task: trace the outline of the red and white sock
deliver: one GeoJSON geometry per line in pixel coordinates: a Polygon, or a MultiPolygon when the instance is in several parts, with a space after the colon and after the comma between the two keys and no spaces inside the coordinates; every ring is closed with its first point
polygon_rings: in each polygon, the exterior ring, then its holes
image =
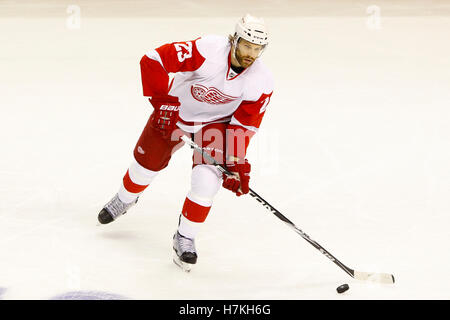
{"type": "Polygon", "coordinates": [[[154,171],[149,170],[140,165],[135,159],[131,164],[124,177],[118,193],[118,196],[121,201],[125,203],[130,203],[136,200],[137,197],[145,190],[155,177],[159,173],[154,171]]]}
{"type": "Polygon", "coordinates": [[[209,165],[197,165],[192,169],[191,184],[191,188],[185,200],[179,222],[178,231],[183,236],[194,239],[198,232],[202,224],[206,219],[211,208],[214,198],[221,186],[221,175],[217,168],[209,165]]]}

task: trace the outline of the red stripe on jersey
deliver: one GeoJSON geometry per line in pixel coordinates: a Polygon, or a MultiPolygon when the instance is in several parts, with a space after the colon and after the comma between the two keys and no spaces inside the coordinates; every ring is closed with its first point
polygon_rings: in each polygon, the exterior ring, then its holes
{"type": "Polygon", "coordinates": [[[199,52],[197,48],[196,42],[199,38],[192,41],[180,42],[176,42],[164,45],[156,49],[161,58],[164,67],[167,72],[176,72],[195,71],[204,63],[205,59],[199,52]]]}
{"type": "Polygon", "coordinates": [[[188,198],[186,196],[185,202],[183,206],[182,213],[189,221],[194,222],[201,223],[205,221],[208,214],[211,208],[212,207],[205,207],[198,204],[192,201],[188,198]]]}
{"type": "Polygon", "coordinates": [[[229,122],[231,120],[231,116],[227,116],[214,120],[203,122],[193,122],[182,120],[180,116],[178,120],[178,121],[185,125],[190,126],[205,125],[215,123],[225,122],[229,122]]]}
{"type": "Polygon", "coordinates": [[[238,121],[240,125],[231,123],[227,126],[226,151],[227,157],[234,156],[240,159],[244,159],[251,139],[256,132],[247,127],[251,127],[257,129],[259,128],[265,113],[265,109],[270,101],[271,94],[262,94],[257,101],[243,101],[233,115],[234,119],[238,121]]]}
{"type": "Polygon", "coordinates": [[[134,183],[131,179],[129,175],[129,172],[128,169],[123,179],[123,183],[126,190],[132,193],[139,193],[143,191],[147,188],[148,185],[141,185],[134,183]]]}
{"type": "Polygon", "coordinates": [[[270,101],[270,99],[272,92],[269,94],[262,94],[257,101],[243,101],[234,113],[233,115],[236,120],[242,125],[252,127],[259,128],[263,118],[267,106],[270,101]]]}
{"type": "Polygon", "coordinates": [[[230,72],[231,68],[231,49],[230,52],[228,55],[228,67],[226,76],[226,80],[229,81],[233,80],[240,76],[241,75],[246,71],[244,70],[241,72],[236,74],[234,77],[230,78],[229,77],[230,72]]]}

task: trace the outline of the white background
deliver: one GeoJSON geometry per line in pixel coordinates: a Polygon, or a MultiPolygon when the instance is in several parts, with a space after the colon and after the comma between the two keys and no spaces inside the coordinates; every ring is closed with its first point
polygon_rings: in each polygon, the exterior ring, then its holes
{"type": "Polygon", "coordinates": [[[449,253],[450,133],[449,125],[450,79],[450,1],[394,1],[258,1],[258,7],[247,1],[208,2],[204,1],[170,1],[163,5],[147,1],[1,1],[0,6],[0,254],[0,299],[46,299],[73,291],[108,293],[134,299],[450,299],[449,253]],[[248,157],[252,165],[251,187],[342,262],[355,270],[394,273],[397,282],[391,286],[358,282],[350,277],[250,197],[237,197],[222,188],[197,240],[198,263],[190,275],[179,270],[172,262],[172,236],[177,226],[178,216],[190,184],[191,152],[186,146],[175,155],[168,168],[162,172],[126,216],[107,226],[97,226],[97,213],[116,192],[132,158],[132,151],[152,109],[141,93],[139,61],[146,51],[168,42],[190,40],[206,34],[230,34],[238,18],[248,12],[266,18],[272,39],[262,58],[275,76],[275,90],[260,131],[250,146],[248,157]],[[349,291],[339,296],[334,289],[344,282],[351,286],[349,291]]]}

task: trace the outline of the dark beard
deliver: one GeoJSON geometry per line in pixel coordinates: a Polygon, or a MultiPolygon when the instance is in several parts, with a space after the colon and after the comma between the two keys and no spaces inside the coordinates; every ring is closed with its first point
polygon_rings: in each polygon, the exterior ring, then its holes
{"type": "MultiPolygon", "coordinates": [[[[238,50],[236,50],[235,57],[236,55],[236,59],[241,66],[241,68],[245,69],[247,67],[242,67],[243,65],[243,61],[245,57],[241,56],[238,50]]],[[[252,65],[254,61],[255,60],[253,60],[248,67],[252,65]]]]}

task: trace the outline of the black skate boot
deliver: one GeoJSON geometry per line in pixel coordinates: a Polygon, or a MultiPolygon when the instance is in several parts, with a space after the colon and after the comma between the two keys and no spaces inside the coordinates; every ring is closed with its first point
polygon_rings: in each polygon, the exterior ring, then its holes
{"type": "Polygon", "coordinates": [[[174,255],[173,259],[174,263],[187,272],[190,272],[191,268],[197,261],[197,252],[196,252],[194,239],[191,239],[183,236],[177,231],[173,238],[173,243],[174,255]]]}
{"type": "Polygon", "coordinates": [[[102,224],[108,224],[127,212],[127,210],[137,203],[138,198],[134,201],[130,203],[125,203],[120,200],[117,193],[103,208],[98,215],[98,221],[102,224]]]}

